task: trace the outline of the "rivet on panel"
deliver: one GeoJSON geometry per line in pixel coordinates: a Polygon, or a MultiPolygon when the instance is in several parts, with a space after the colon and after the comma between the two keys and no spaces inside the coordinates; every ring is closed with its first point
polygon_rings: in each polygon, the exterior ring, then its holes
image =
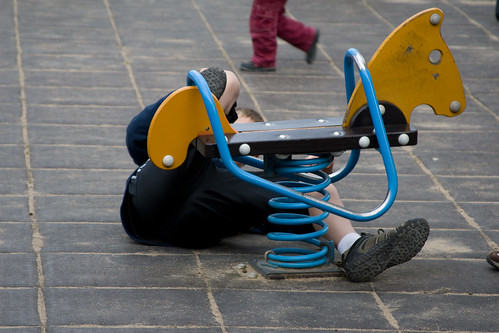
{"type": "Polygon", "coordinates": [[[430,23],[433,25],[437,25],[439,24],[441,20],[441,16],[439,14],[435,13],[430,16],[430,23]]]}
{"type": "Polygon", "coordinates": [[[380,114],[383,115],[385,114],[386,110],[385,106],[381,104],[379,104],[380,114]]]}
{"type": "Polygon", "coordinates": [[[242,155],[248,155],[250,153],[251,149],[249,145],[245,143],[246,144],[241,144],[239,147],[239,153],[242,155]]]}
{"type": "Polygon", "coordinates": [[[454,101],[450,103],[450,108],[451,112],[456,113],[457,113],[461,110],[461,106],[460,102],[456,101],[454,101]]]}
{"type": "Polygon", "coordinates": [[[398,140],[399,144],[403,146],[407,145],[409,142],[409,137],[408,135],[404,133],[404,134],[399,135],[398,140]]]}
{"type": "Polygon", "coordinates": [[[359,146],[363,148],[367,148],[370,144],[370,139],[366,136],[364,136],[359,139],[359,146]]]}
{"type": "Polygon", "coordinates": [[[164,156],[163,161],[162,161],[164,166],[166,167],[170,167],[174,164],[174,160],[173,156],[169,155],[165,155],[167,156],[164,156]]]}
{"type": "Polygon", "coordinates": [[[438,65],[441,62],[442,52],[439,50],[436,49],[430,52],[429,59],[430,63],[434,65],[438,65]]]}

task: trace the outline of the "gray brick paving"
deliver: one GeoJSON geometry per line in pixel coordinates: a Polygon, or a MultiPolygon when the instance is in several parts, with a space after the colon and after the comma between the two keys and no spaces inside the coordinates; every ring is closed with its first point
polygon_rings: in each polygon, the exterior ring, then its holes
{"type": "MultiPolygon", "coordinates": [[[[0,0],[0,254],[0,332],[187,332],[191,333],[308,332],[499,332],[499,275],[483,259],[490,248],[499,245],[499,65],[499,25],[494,16],[495,1],[449,0],[425,1],[364,0],[340,1],[316,0],[305,1],[289,0],[288,13],[322,30],[317,62],[310,66],[303,61],[303,53],[280,41],[277,72],[262,75],[238,72],[238,65],[252,54],[247,22],[251,0],[0,0]],[[341,277],[271,281],[239,274],[233,267],[260,257],[276,244],[259,235],[243,235],[227,239],[217,247],[200,251],[142,246],[129,240],[120,225],[119,210],[124,183],[133,167],[124,145],[125,125],[140,109],[183,83],[188,70],[214,65],[234,70],[243,82],[239,104],[260,109],[269,120],[341,116],[345,108],[342,66],[344,51],[354,46],[368,59],[393,28],[417,11],[438,6],[445,14],[442,32],[459,67],[467,94],[467,111],[454,119],[438,118],[427,108],[419,108],[411,117],[420,134],[418,146],[394,151],[401,186],[394,208],[375,222],[355,225],[367,231],[393,227],[411,216],[428,218],[433,229],[425,248],[413,261],[385,272],[369,283],[353,284],[341,277]]],[[[376,153],[367,152],[353,175],[337,184],[346,205],[362,211],[375,207],[384,197],[385,178],[376,153]]]]}

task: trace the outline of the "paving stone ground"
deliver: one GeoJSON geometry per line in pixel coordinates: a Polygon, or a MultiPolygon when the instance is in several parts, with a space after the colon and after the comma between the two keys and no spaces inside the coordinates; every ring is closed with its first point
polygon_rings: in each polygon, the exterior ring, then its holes
{"type": "MultiPolygon", "coordinates": [[[[252,51],[247,22],[252,1],[243,0],[0,0],[0,332],[172,332],[176,333],[313,332],[499,332],[499,272],[492,269],[484,259],[487,252],[499,245],[499,24],[494,15],[495,0],[398,1],[394,0],[308,1],[290,0],[287,6],[289,14],[322,30],[317,60],[312,66],[305,63],[303,53],[279,41],[277,72],[263,75],[239,72],[239,63],[249,60],[252,51]],[[368,224],[354,223],[362,231],[376,232],[378,228],[390,229],[408,218],[423,217],[430,221],[432,231],[425,248],[414,260],[385,272],[369,283],[354,284],[342,277],[280,280],[250,279],[232,267],[263,257],[263,253],[276,245],[261,235],[242,235],[227,239],[217,247],[205,250],[151,247],[136,244],[125,235],[120,222],[119,211],[125,180],[134,168],[124,145],[125,126],[141,108],[184,84],[187,71],[213,65],[233,70],[243,83],[239,105],[258,109],[270,120],[342,116],[346,106],[342,59],[347,48],[356,47],[368,60],[389,32],[411,15],[429,7],[440,7],[445,15],[442,31],[460,70],[466,91],[467,109],[461,116],[450,119],[434,116],[427,107],[413,113],[412,122],[419,130],[418,146],[394,150],[400,188],[396,203],[386,215],[368,224]]],[[[362,211],[374,208],[384,197],[385,177],[377,154],[368,151],[350,177],[337,184],[346,205],[362,211]]]]}

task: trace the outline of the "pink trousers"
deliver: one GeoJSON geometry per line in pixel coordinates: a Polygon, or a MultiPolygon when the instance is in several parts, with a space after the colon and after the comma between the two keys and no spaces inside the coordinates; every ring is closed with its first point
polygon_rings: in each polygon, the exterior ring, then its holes
{"type": "Polygon", "coordinates": [[[290,44],[305,52],[309,50],[315,40],[316,29],[305,25],[284,15],[286,0],[254,0],[249,21],[250,34],[252,41],[254,53],[251,60],[255,65],[263,67],[274,67],[276,62],[277,44],[277,36],[290,44]]]}

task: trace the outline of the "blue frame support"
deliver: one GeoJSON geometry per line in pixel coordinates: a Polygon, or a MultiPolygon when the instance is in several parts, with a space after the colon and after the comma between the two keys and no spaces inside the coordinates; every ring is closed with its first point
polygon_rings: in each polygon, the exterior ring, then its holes
{"type": "MultiPolygon", "coordinates": [[[[275,193],[345,218],[361,222],[371,221],[386,213],[393,203],[397,194],[398,184],[397,175],[389,143],[371,78],[364,59],[357,49],[349,49],[346,53],[344,60],[347,100],[348,102],[355,87],[354,63],[358,69],[363,85],[379,146],[379,150],[382,156],[388,180],[388,188],[385,200],[376,208],[366,213],[357,213],[347,209],[299,192],[295,190],[267,180],[241,169],[235,164],[229,150],[213,98],[205,79],[196,71],[192,70],[188,74],[198,88],[203,99],[222,161],[225,167],[237,177],[254,185],[262,187],[275,193]]],[[[345,167],[331,175],[331,181],[337,181],[345,177],[356,165],[360,154],[359,150],[353,150],[345,167]]],[[[262,163],[257,163],[248,158],[238,158],[238,160],[247,162],[252,165],[262,166],[262,163]]]]}

